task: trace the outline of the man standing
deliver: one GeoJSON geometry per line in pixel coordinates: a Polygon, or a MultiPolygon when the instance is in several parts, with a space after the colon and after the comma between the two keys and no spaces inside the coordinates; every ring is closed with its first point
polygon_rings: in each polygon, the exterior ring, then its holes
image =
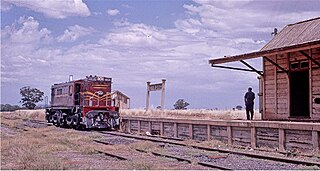
{"type": "Polygon", "coordinates": [[[249,119],[253,120],[254,110],[253,110],[255,95],[252,91],[252,88],[250,87],[249,86],[248,91],[245,95],[244,98],[246,109],[247,120],[251,120],[249,119]],[[251,113],[251,118],[249,113],[249,112],[251,113]]]}

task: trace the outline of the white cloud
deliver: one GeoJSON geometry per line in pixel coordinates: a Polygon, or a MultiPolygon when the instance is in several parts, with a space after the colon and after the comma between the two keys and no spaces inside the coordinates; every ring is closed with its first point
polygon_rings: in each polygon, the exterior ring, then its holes
{"type": "Polygon", "coordinates": [[[62,19],[71,16],[89,16],[90,12],[86,4],[80,0],[3,0],[6,2],[13,4],[17,6],[24,7],[28,8],[34,11],[42,13],[48,17],[62,19]]]}
{"type": "Polygon", "coordinates": [[[46,28],[40,28],[39,22],[32,17],[21,17],[15,22],[9,26],[5,26],[3,30],[1,30],[1,38],[2,42],[1,47],[1,83],[14,84],[25,83],[30,85],[35,77],[39,75],[39,69],[40,71],[49,66],[49,62],[53,59],[51,58],[59,53],[59,50],[55,50],[53,51],[44,47],[49,45],[53,42],[53,38],[51,34],[51,31],[46,28]]]}
{"type": "Polygon", "coordinates": [[[211,5],[221,8],[225,9],[234,8],[240,8],[249,3],[250,2],[254,1],[252,0],[193,0],[197,3],[205,5],[211,5]]]}
{"type": "Polygon", "coordinates": [[[57,39],[58,42],[71,42],[75,41],[81,37],[87,36],[95,31],[92,27],[86,28],[78,25],[74,25],[74,26],[67,27],[69,28],[65,30],[63,35],[58,36],[57,39]]]}
{"type": "MultiPolygon", "coordinates": [[[[182,6],[186,9],[185,13],[188,14],[186,18],[175,21],[176,28],[187,33],[206,37],[212,44],[222,44],[217,41],[222,39],[225,46],[232,47],[240,50],[242,53],[254,50],[258,50],[264,43],[272,38],[270,33],[276,26],[279,30],[287,24],[319,16],[319,12],[314,10],[307,11],[287,10],[288,9],[283,7],[289,5],[275,2],[264,2],[263,4],[251,0],[239,1],[228,0],[224,1],[200,0],[194,0],[196,4],[185,4],[182,6]],[[274,7],[277,7],[278,11],[274,12],[274,7]]],[[[227,52],[226,51],[226,55],[233,55],[227,52]]]]}
{"type": "Polygon", "coordinates": [[[3,1],[1,1],[1,12],[5,12],[10,11],[10,10],[12,7],[13,6],[8,3],[3,1]]]}
{"type": "Polygon", "coordinates": [[[12,26],[8,26],[4,27],[4,30],[1,30],[1,38],[3,38],[13,43],[18,43],[29,44],[29,45],[33,44],[37,44],[41,42],[44,43],[49,41],[52,40],[51,33],[47,28],[44,28],[40,29],[39,26],[39,22],[37,21],[32,17],[20,17],[18,21],[15,22],[12,26]]]}
{"type": "MultiPolygon", "coordinates": [[[[62,35],[56,37],[56,41],[75,41],[63,48],[50,43],[51,33],[47,28],[40,28],[40,23],[31,17],[22,18],[12,25],[2,27],[1,36],[2,40],[1,69],[2,87],[8,90],[13,88],[9,85],[28,84],[35,84],[49,93],[51,84],[66,81],[69,73],[80,79],[87,75],[92,74],[110,76],[114,79],[113,89],[119,89],[131,97],[133,108],[145,104],[141,94],[145,93],[145,81],[159,81],[163,78],[168,79],[168,84],[166,99],[173,101],[178,97],[189,97],[195,106],[208,107],[212,104],[222,107],[241,103],[243,95],[241,90],[245,91],[248,86],[252,86],[257,92],[257,85],[256,74],[251,74],[219,69],[212,69],[208,63],[208,59],[247,52],[259,49],[271,37],[270,33],[275,25],[279,26],[308,17],[315,16],[315,12],[294,12],[290,11],[284,12],[279,12],[276,18],[270,17],[274,8],[265,9],[249,7],[253,1],[244,5],[238,4],[239,8],[231,4],[216,4],[209,0],[205,3],[198,2],[194,5],[183,5],[187,16],[177,19],[171,28],[164,28],[142,23],[132,23],[128,19],[114,20],[114,28],[107,30],[103,33],[96,32],[96,36],[101,38],[98,42],[78,41],[81,37],[91,34],[93,29],[76,25],[68,27],[62,35]],[[224,104],[228,99],[228,105],[224,104]]],[[[249,61],[255,66],[261,67],[260,61],[249,61]]]]}
{"type": "Polygon", "coordinates": [[[108,9],[107,12],[107,14],[111,16],[115,16],[121,13],[120,12],[118,9],[108,9]]]}
{"type": "Polygon", "coordinates": [[[103,15],[101,14],[103,13],[99,12],[96,11],[92,13],[97,16],[103,15]]]}
{"type": "Polygon", "coordinates": [[[105,38],[101,39],[100,43],[108,45],[110,44],[115,45],[138,47],[148,46],[150,47],[155,46],[159,46],[166,41],[167,37],[165,34],[163,34],[159,28],[151,26],[148,26],[144,24],[135,24],[127,23],[123,25],[117,24],[117,26],[123,26],[116,29],[115,29],[111,32],[106,34],[105,38]]]}
{"type": "Polygon", "coordinates": [[[116,27],[128,26],[132,23],[128,22],[128,19],[126,18],[122,18],[119,20],[114,20],[113,25],[116,27]]]}
{"type": "Polygon", "coordinates": [[[175,22],[175,26],[182,31],[183,31],[187,33],[198,33],[201,29],[202,26],[203,28],[201,21],[191,18],[190,19],[178,20],[175,22]]]}

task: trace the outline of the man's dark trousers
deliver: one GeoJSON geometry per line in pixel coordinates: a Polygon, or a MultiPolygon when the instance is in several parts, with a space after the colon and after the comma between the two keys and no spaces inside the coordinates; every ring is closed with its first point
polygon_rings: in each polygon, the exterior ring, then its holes
{"type": "Polygon", "coordinates": [[[254,110],[253,109],[253,105],[248,105],[247,104],[246,109],[247,120],[251,120],[249,119],[253,120],[254,110]],[[251,114],[251,118],[249,113],[249,111],[251,114]]]}

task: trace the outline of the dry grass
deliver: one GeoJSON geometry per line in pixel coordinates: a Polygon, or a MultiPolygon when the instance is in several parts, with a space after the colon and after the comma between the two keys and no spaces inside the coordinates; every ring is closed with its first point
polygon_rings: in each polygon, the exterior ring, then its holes
{"type": "MultiPolygon", "coordinates": [[[[153,117],[157,118],[161,117],[170,118],[179,118],[183,119],[187,118],[194,119],[198,119],[231,120],[245,120],[246,118],[245,110],[213,110],[199,109],[177,110],[165,110],[163,111],[155,109],[152,109],[146,112],[144,109],[124,109],[120,112],[122,116],[134,116],[153,117]]],[[[38,110],[18,110],[14,112],[1,112],[1,117],[5,117],[5,118],[13,120],[18,118],[25,119],[45,120],[45,109],[40,109],[38,110]]],[[[254,120],[261,120],[261,114],[256,109],[255,111],[254,120]]]]}
{"type": "MultiPolygon", "coordinates": [[[[17,129],[13,131],[17,131],[18,128],[21,127],[21,122],[22,124],[23,120],[30,120],[28,119],[36,120],[40,120],[44,121],[45,115],[45,111],[43,110],[16,110],[18,111],[10,112],[0,112],[1,118],[0,120],[2,125],[9,127],[17,129]]],[[[0,132],[3,133],[3,131],[0,132]]]]}
{"type": "Polygon", "coordinates": [[[26,119],[43,120],[41,121],[45,120],[45,110],[43,109],[39,109],[35,110],[19,110],[12,112],[1,112],[1,117],[4,117],[6,119],[13,119],[11,120],[18,119],[26,119]]]}
{"type": "MultiPolygon", "coordinates": [[[[162,111],[160,110],[152,109],[146,112],[145,110],[141,109],[124,109],[119,113],[123,116],[136,116],[151,117],[160,118],[158,117],[171,118],[179,118],[184,119],[188,118],[193,119],[204,119],[225,120],[242,120],[246,119],[246,117],[245,110],[212,110],[200,109],[178,110],[166,110],[162,111]]],[[[255,112],[254,119],[257,120],[261,120],[261,114],[260,114],[257,109],[255,112]]]]}
{"type": "Polygon", "coordinates": [[[26,169],[31,170],[38,169],[43,170],[62,169],[66,169],[66,167],[62,161],[50,154],[41,152],[41,142],[37,139],[29,139],[20,137],[20,138],[17,137],[8,141],[2,141],[1,151],[2,159],[1,165],[1,169],[26,169]],[[8,165],[3,166],[4,162],[8,165]]]}
{"type": "Polygon", "coordinates": [[[33,170],[37,169],[44,170],[53,170],[70,169],[70,158],[67,159],[56,156],[61,152],[71,153],[76,152],[82,155],[96,153],[94,149],[94,145],[92,144],[92,140],[100,136],[96,133],[82,132],[70,129],[62,129],[54,127],[33,128],[23,127],[29,131],[24,131],[16,127],[19,126],[23,126],[24,120],[29,119],[44,120],[44,110],[36,110],[32,111],[29,110],[10,112],[1,112],[1,127],[5,126],[6,130],[1,129],[1,169],[24,169],[33,170]],[[14,131],[14,135],[9,136],[3,131],[9,131],[14,131]]]}
{"type": "Polygon", "coordinates": [[[222,142],[223,141],[215,140],[211,139],[213,140],[207,141],[196,142],[193,140],[189,140],[188,145],[197,145],[209,147],[214,147],[218,148],[222,147],[226,147],[228,146],[227,144],[222,142]]]}
{"type": "Polygon", "coordinates": [[[62,161],[54,157],[52,153],[48,153],[44,148],[46,148],[51,145],[47,143],[46,139],[40,134],[28,132],[23,134],[21,132],[18,136],[12,137],[2,137],[1,142],[1,169],[28,169],[32,170],[37,169],[45,170],[58,169],[66,169],[66,168],[62,161]]]}
{"type": "Polygon", "coordinates": [[[139,161],[129,161],[127,164],[128,171],[129,170],[157,170],[159,169],[155,163],[151,163],[147,161],[143,160],[139,161]]]}
{"type": "Polygon", "coordinates": [[[137,142],[129,145],[131,149],[140,149],[150,151],[157,151],[159,150],[159,146],[154,143],[147,141],[140,141],[142,142],[137,142]]]}
{"type": "MultiPolygon", "coordinates": [[[[48,127],[46,128],[30,128],[29,131],[20,133],[20,134],[14,137],[2,137],[1,144],[1,169],[30,169],[51,170],[70,169],[68,163],[73,163],[70,161],[72,158],[66,158],[56,157],[62,152],[71,154],[76,152],[81,155],[90,154],[94,154],[96,153],[94,144],[92,142],[93,138],[87,134],[80,133],[74,130],[70,130],[64,131],[57,129],[54,127],[48,127]]],[[[97,137],[94,134],[93,137],[97,137]]]]}

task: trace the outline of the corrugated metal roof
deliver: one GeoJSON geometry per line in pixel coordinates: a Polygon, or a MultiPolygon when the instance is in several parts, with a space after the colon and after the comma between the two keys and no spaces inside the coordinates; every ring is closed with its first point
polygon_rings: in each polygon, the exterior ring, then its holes
{"type": "Polygon", "coordinates": [[[260,51],[253,52],[244,54],[236,55],[232,56],[209,60],[209,63],[212,64],[219,64],[224,63],[237,61],[242,60],[250,59],[260,57],[267,55],[278,54],[276,53],[283,52],[294,52],[298,50],[306,50],[312,48],[320,48],[320,40],[316,40],[316,41],[309,42],[301,44],[297,44],[295,45],[282,47],[268,50],[260,51]]]}
{"type": "Polygon", "coordinates": [[[303,44],[310,42],[319,41],[320,39],[320,17],[319,17],[317,18],[316,18],[300,22],[294,24],[290,24],[288,25],[283,29],[269,42],[259,51],[263,51],[292,46],[303,44]]]}

